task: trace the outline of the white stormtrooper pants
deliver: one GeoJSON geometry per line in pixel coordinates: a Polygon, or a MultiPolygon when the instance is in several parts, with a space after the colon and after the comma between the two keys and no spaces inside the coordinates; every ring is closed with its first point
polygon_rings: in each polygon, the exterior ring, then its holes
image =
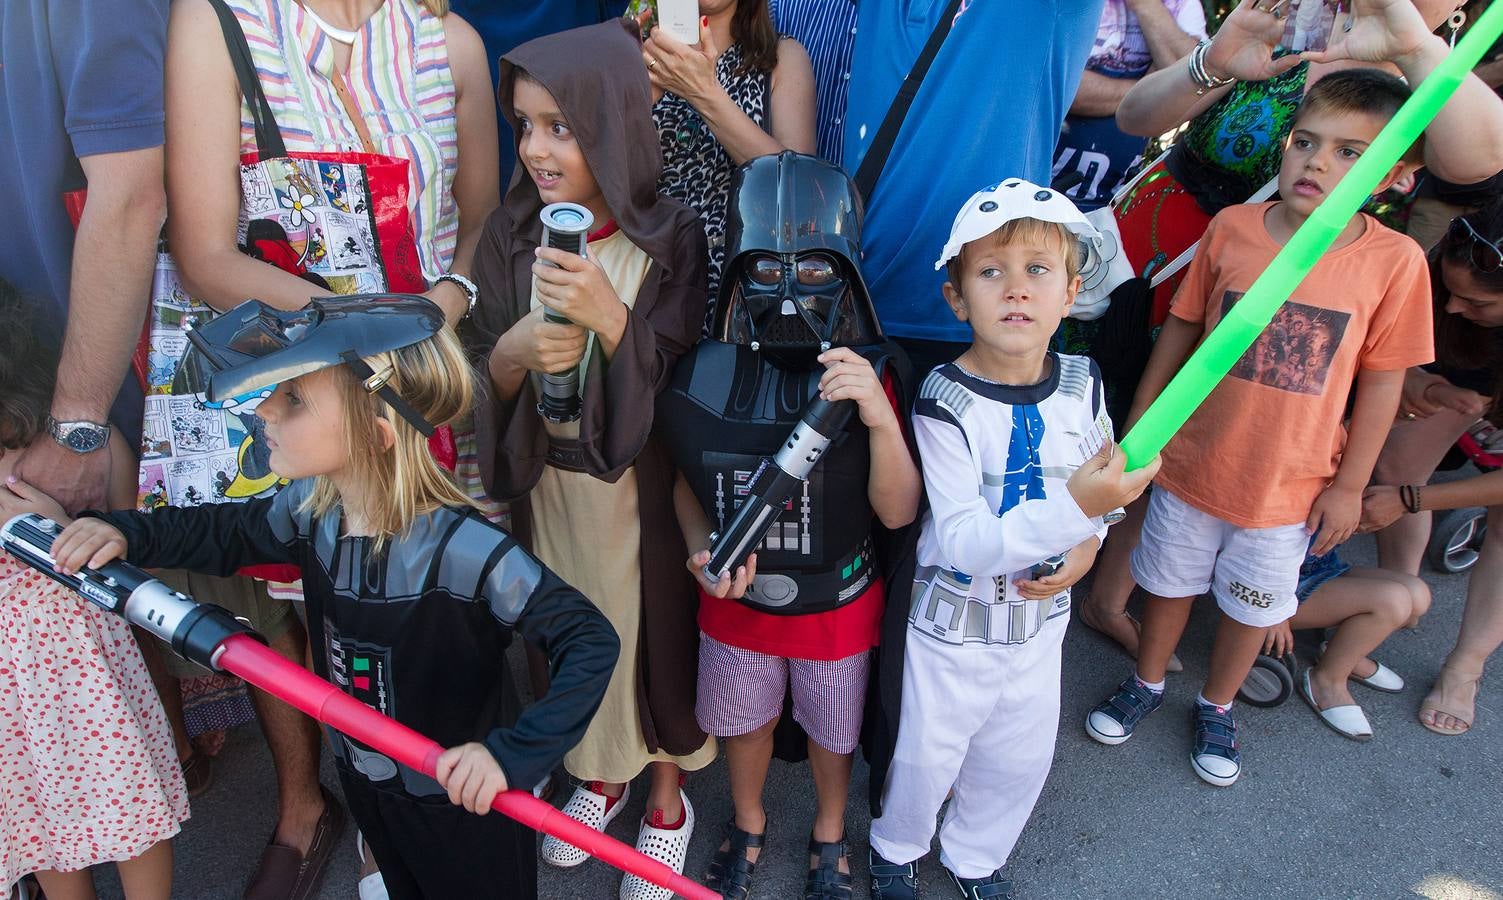
{"type": "Polygon", "coordinates": [[[963,878],[983,878],[1004,865],[1025,825],[1050,771],[1059,718],[1062,639],[1070,616],[1061,615],[1046,623],[1036,635],[1022,644],[945,644],[912,630],[907,635],[899,732],[883,795],[883,814],[871,824],[870,845],[882,858],[899,865],[916,860],[929,852],[938,811],[953,787],[954,794],[940,829],[941,863],[963,878]]]}

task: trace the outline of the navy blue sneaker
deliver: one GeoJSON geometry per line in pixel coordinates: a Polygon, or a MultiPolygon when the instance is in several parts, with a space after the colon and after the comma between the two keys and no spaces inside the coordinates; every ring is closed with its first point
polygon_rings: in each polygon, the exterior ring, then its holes
{"type": "Polygon", "coordinates": [[[869,850],[869,871],[871,878],[871,900],[918,900],[918,887],[915,864],[911,862],[901,865],[892,863],[884,859],[874,850],[869,850]]]}
{"type": "Polygon", "coordinates": [[[998,869],[988,876],[977,879],[963,878],[946,869],[964,900],[1005,900],[1012,897],[1013,881],[1003,875],[1003,869],[998,869]]]}
{"type": "Polygon", "coordinates": [[[1235,723],[1230,709],[1202,703],[1198,701],[1193,704],[1192,720],[1196,731],[1191,757],[1192,766],[1198,776],[1208,783],[1217,786],[1231,786],[1240,776],[1240,755],[1235,723]]]}
{"type": "Polygon", "coordinates": [[[1119,687],[1113,695],[1094,708],[1088,715],[1085,722],[1085,728],[1089,736],[1098,742],[1109,745],[1121,744],[1130,738],[1137,724],[1146,716],[1158,708],[1163,703],[1163,692],[1150,690],[1142,685],[1135,675],[1130,675],[1119,687]]]}

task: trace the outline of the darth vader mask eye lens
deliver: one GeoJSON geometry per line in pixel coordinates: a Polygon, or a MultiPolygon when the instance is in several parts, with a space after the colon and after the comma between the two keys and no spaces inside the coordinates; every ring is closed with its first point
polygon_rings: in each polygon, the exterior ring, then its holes
{"type": "Polygon", "coordinates": [[[820,257],[813,257],[798,260],[796,267],[797,280],[801,284],[809,286],[823,286],[828,285],[838,280],[839,274],[835,264],[830,260],[820,257]]]}
{"type": "Polygon", "coordinates": [[[764,285],[777,285],[783,277],[783,266],[781,261],[775,257],[767,256],[758,256],[750,260],[746,268],[746,274],[754,282],[764,285]]]}

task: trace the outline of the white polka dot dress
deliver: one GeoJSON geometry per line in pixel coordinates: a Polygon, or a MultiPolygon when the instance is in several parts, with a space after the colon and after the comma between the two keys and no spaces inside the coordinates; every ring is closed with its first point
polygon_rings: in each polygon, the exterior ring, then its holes
{"type": "Polygon", "coordinates": [[[91,606],[51,581],[0,552],[0,892],[4,892],[24,874],[39,870],[75,871],[96,864],[129,859],[177,833],[189,814],[187,793],[164,712],[127,622],[91,606]]]}

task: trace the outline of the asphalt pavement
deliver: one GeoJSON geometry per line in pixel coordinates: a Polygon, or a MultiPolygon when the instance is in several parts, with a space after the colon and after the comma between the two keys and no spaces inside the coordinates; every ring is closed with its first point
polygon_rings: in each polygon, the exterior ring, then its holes
{"type": "MultiPolygon", "coordinates": [[[[1231,788],[1212,788],[1196,778],[1189,765],[1190,707],[1205,671],[1214,616],[1211,603],[1203,601],[1179,650],[1186,671],[1170,676],[1168,700],[1128,744],[1099,746],[1084,734],[1082,718],[1129,670],[1129,660],[1106,639],[1073,622],[1066,640],[1061,720],[1052,774],[1010,863],[1020,897],[1406,897],[1503,899],[1503,685],[1484,684],[1473,729],[1463,737],[1438,737],[1419,726],[1414,714],[1457,633],[1467,578],[1426,573],[1436,602],[1417,630],[1394,635],[1375,655],[1410,683],[1398,696],[1352,687],[1376,730],[1371,742],[1356,744],[1327,729],[1297,696],[1276,709],[1236,708],[1244,759],[1243,778],[1231,788]]],[[[255,725],[233,732],[216,763],[211,791],[193,802],[193,815],[176,842],[174,897],[214,900],[236,899],[272,827],[275,785],[269,755],[255,725]]],[[[800,899],[814,795],[807,767],[774,762],[768,781],[769,843],[758,869],[752,898],[800,899]]],[[[686,788],[699,817],[686,871],[701,875],[731,809],[723,759],[691,779],[686,788]]],[[[539,864],[541,897],[575,900],[616,897],[619,876],[594,860],[570,871],[539,864]]],[[[866,896],[867,768],[858,760],[848,815],[857,898],[866,896]]],[[[346,834],[317,898],[355,898],[356,862],[352,830],[346,834]]],[[[957,897],[932,852],[919,866],[927,898],[957,897]]],[[[632,843],[643,802],[636,798],[609,832],[632,843]]],[[[1343,550],[1351,562],[1372,564],[1372,540],[1362,537],[1343,550]]],[[[121,897],[113,872],[100,871],[101,897],[121,897]]],[[[325,754],[325,783],[338,784],[325,754]]]]}

